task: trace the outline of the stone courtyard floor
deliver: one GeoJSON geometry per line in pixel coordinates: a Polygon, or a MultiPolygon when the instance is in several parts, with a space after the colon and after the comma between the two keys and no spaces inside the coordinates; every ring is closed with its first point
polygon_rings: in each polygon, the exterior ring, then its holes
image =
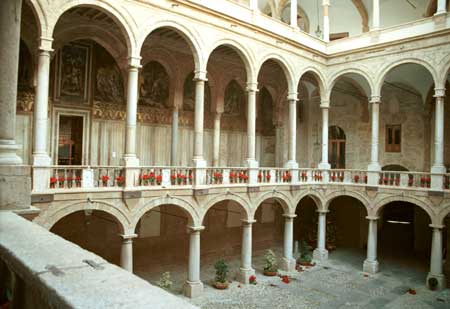
{"type": "MultiPolygon", "coordinates": [[[[364,258],[364,252],[355,250],[340,250],[329,254],[329,259],[326,263],[309,268],[302,272],[295,272],[290,274],[291,280],[289,284],[283,283],[279,277],[268,277],[261,275],[264,263],[263,257],[264,251],[255,252],[253,263],[256,270],[257,285],[242,285],[235,281],[231,270],[235,273],[239,266],[239,256],[225,258],[229,265],[230,271],[229,279],[233,280],[228,290],[216,290],[211,286],[214,275],[213,261],[202,261],[202,270],[201,277],[205,286],[203,295],[194,299],[187,299],[192,303],[204,309],[217,308],[318,308],[413,308],[450,308],[450,289],[437,292],[432,292],[425,287],[425,280],[427,273],[426,265],[418,266],[405,261],[401,262],[397,260],[387,258],[380,266],[380,274],[365,276],[361,271],[364,258]],[[416,295],[412,295],[407,292],[411,288],[416,290],[416,295]]],[[[182,285],[186,276],[187,267],[165,268],[164,271],[170,271],[174,282],[172,292],[181,298],[182,285]]],[[[139,270],[137,274],[153,283],[159,279],[139,270]]],[[[281,256],[281,249],[276,249],[277,256],[281,256]]]]}

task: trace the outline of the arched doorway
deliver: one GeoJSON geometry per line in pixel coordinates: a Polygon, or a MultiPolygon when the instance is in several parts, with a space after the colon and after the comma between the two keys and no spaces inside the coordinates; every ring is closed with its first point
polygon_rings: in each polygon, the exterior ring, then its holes
{"type": "Polygon", "coordinates": [[[346,136],[344,130],[337,126],[329,126],[329,161],[331,168],[336,169],[345,169],[345,162],[346,140],[346,136]]]}

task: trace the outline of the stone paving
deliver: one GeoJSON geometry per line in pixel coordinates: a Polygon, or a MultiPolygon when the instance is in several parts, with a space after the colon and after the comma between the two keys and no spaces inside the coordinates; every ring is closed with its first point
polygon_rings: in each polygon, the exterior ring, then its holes
{"type": "MultiPolygon", "coordinates": [[[[266,277],[262,275],[263,261],[263,251],[255,252],[253,265],[256,269],[257,285],[243,285],[233,280],[228,289],[223,291],[214,289],[211,284],[214,277],[213,261],[202,261],[202,271],[201,275],[205,288],[204,295],[189,301],[203,309],[218,308],[328,308],[412,308],[450,308],[450,289],[437,292],[429,291],[424,285],[427,272],[426,263],[422,263],[422,267],[414,267],[407,261],[401,263],[397,260],[386,260],[380,266],[381,272],[375,275],[365,275],[361,272],[364,255],[363,251],[341,250],[330,254],[330,259],[326,263],[309,268],[302,272],[297,272],[290,274],[291,280],[289,284],[283,283],[279,277],[266,277]],[[417,294],[413,296],[407,292],[410,288],[415,289],[417,294]]],[[[181,294],[182,286],[186,276],[186,268],[163,269],[171,271],[172,277],[175,282],[172,292],[184,298],[181,294]]],[[[229,263],[230,271],[236,271],[239,267],[239,256],[224,259],[229,263]]],[[[147,280],[153,283],[158,279],[145,276],[147,280]]],[[[274,251],[281,257],[280,248],[274,251]]],[[[230,280],[235,276],[229,275],[230,280]]]]}

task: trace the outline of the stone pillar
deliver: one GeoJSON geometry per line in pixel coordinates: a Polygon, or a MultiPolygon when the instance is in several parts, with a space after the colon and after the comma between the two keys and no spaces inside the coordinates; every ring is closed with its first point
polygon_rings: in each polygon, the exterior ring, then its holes
{"type": "Polygon", "coordinates": [[[177,161],[178,155],[177,156],[178,144],[178,130],[179,114],[178,107],[173,108],[172,117],[172,133],[171,154],[171,166],[176,166],[178,165],[177,161]]]}
{"type": "Polygon", "coordinates": [[[250,167],[257,167],[256,156],[256,101],[257,83],[247,83],[248,100],[247,105],[248,109],[247,116],[247,165],[250,167]]]}
{"type": "Polygon", "coordinates": [[[220,143],[220,139],[221,129],[220,131],[221,123],[221,113],[217,113],[215,114],[214,125],[214,129],[213,150],[213,166],[215,167],[219,166],[220,143]]]}
{"type": "Polygon", "coordinates": [[[122,238],[121,254],[121,258],[120,262],[122,268],[132,273],[133,273],[133,238],[137,237],[136,233],[130,235],[120,235],[122,238]]]}
{"type": "Polygon", "coordinates": [[[318,231],[317,244],[317,248],[314,250],[313,255],[314,260],[320,261],[324,261],[328,259],[328,252],[326,248],[326,213],[329,211],[325,211],[321,210],[322,211],[318,211],[318,231]]]}
{"type": "Polygon", "coordinates": [[[0,49],[0,122],[0,165],[18,165],[22,163],[22,159],[16,155],[18,147],[15,140],[16,107],[18,72],[21,17],[21,12],[22,0],[2,0],[0,3],[0,40],[1,44],[0,49]]]}
{"type": "Polygon", "coordinates": [[[373,1],[372,5],[373,9],[372,16],[372,30],[378,30],[380,27],[380,0],[371,0],[373,1]]]}
{"type": "Polygon", "coordinates": [[[434,149],[434,160],[433,165],[431,169],[431,188],[437,190],[442,190],[443,186],[443,175],[446,171],[444,164],[444,105],[445,89],[435,89],[435,126],[434,149]]]}
{"type": "Polygon", "coordinates": [[[434,278],[438,281],[437,289],[441,289],[445,288],[446,284],[445,277],[443,273],[443,267],[442,244],[442,230],[444,226],[430,225],[430,227],[433,228],[432,241],[431,253],[430,268],[430,272],[428,273],[426,285],[429,287],[429,278],[434,278]]]}
{"type": "Polygon", "coordinates": [[[296,159],[296,155],[297,123],[297,93],[293,93],[288,96],[289,106],[289,142],[288,157],[288,161],[284,167],[291,168],[299,168],[296,159]]]}
{"type": "Polygon", "coordinates": [[[51,46],[53,39],[42,39],[38,59],[38,66],[37,79],[36,96],[34,110],[34,123],[33,146],[33,166],[46,166],[51,165],[51,160],[48,153],[48,132],[48,106],[49,86],[50,64],[50,59],[52,50],[51,46]]]}
{"type": "Polygon", "coordinates": [[[297,0],[291,0],[290,5],[290,23],[291,27],[298,28],[297,18],[298,12],[297,0]]]}
{"type": "Polygon", "coordinates": [[[379,268],[379,264],[377,260],[377,232],[378,234],[377,223],[378,217],[370,217],[366,217],[369,221],[368,233],[367,252],[367,257],[363,265],[363,271],[369,273],[374,274],[378,272],[379,268]]]}
{"type": "Polygon", "coordinates": [[[197,71],[194,78],[195,84],[195,114],[194,137],[194,151],[193,164],[196,169],[195,172],[195,186],[202,185],[206,183],[206,168],[205,170],[207,164],[203,156],[203,137],[204,115],[204,93],[206,78],[206,72],[201,71],[197,71]]]}
{"type": "Polygon", "coordinates": [[[381,169],[379,162],[379,108],[381,100],[380,96],[372,96],[370,103],[372,108],[371,127],[371,161],[368,167],[368,185],[378,185],[379,174],[378,173],[381,169]]]}
{"type": "Polygon", "coordinates": [[[185,284],[184,288],[184,292],[187,297],[193,298],[199,296],[203,291],[203,284],[200,279],[200,232],[205,228],[202,226],[198,227],[189,227],[190,236],[189,253],[189,261],[188,278],[185,284]]]}
{"type": "Polygon", "coordinates": [[[319,168],[322,169],[330,169],[330,165],[328,161],[328,140],[329,120],[328,122],[329,116],[329,102],[322,102],[321,106],[320,106],[322,110],[322,159],[320,165],[319,163],[319,168]]]}
{"type": "Polygon", "coordinates": [[[251,10],[257,11],[259,9],[258,6],[258,0],[250,0],[249,5],[251,10]]]}
{"type": "Polygon", "coordinates": [[[328,0],[323,0],[323,39],[325,42],[329,42],[330,40],[329,35],[330,37],[329,15],[329,11],[330,1],[328,0]]]}
{"type": "Polygon", "coordinates": [[[255,220],[243,220],[242,231],[242,239],[241,264],[239,276],[239,281],[245,284],[249,284],[249,277],[255,274],[255,271],[252,266],[252,224],[256,222],[255,220]]]}
{"type": "Polygon", "coordinates": [[[437,0],[437,10],[435,14],[435,15],[444,14],[447,12],[446,9],[446,0],[437,0]]]}
{"type": "Polygon", "coordinates": [[[294,214],[285,214],[284,217],[285,217],[284,234],[284,242],[283,259],[282,257],[280,268],[284,271],[290,272],[295,270],[296,261],[293,257],[293,232],[294,234],[293,224],[294,218],[297,216],[294,214]]]}
{"type": "Polygon", "coordinates": [[[135,167],[139,166],[139,160],[136,155],[136,131],[137,115],[138,93],[138,77],[140,65],[140,58],[136,57],[129,58],[128,84],[127,97],[126,131],[125,152],[123,159],[124,166],[128,166],[135,167]]]}

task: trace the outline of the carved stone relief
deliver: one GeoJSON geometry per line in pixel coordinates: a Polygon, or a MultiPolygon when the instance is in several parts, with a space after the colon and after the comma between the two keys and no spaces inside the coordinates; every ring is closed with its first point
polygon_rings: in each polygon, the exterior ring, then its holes
{"type": "Polygon", "coordinates": [[[152,61],[145,65],[140,75],[139,84],[139,104],[156,108],[168,108],[169,86],[169,77],[166,71],[163,66],[159,63],[155,61],[152,61]]]}

